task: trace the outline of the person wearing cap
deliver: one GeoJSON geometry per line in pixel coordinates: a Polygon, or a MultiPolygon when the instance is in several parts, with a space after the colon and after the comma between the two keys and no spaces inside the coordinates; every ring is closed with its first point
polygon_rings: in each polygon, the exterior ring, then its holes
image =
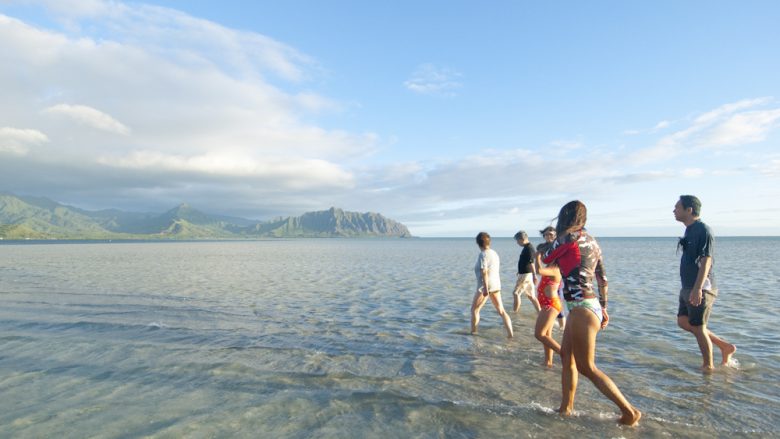
{"type": "Polygon", "coordinates": [[[517,244],[523,248],[519,257],[517,273],[517,279],[513,294],[514,300],[513,311],[518,313],[521,305],[521,294],[525,295],[531,302],[538,314],[541,308],[539,302],[534,293],[534,287],[536,280],[535,258],[536,254],[534,247],[529,241],[526,231],[519,231],[513,236],[517,244]]]}

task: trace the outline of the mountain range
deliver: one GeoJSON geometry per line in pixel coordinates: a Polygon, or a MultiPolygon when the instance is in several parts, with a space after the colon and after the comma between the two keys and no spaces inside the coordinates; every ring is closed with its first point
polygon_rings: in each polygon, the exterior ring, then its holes
{"type": "Polygon", "coordinates": [[[309,237],[412,237],[408,228],[399,222],[387,218],[377,213],[365,213],[347,212],[334,207],[324,211],[309,212],[297,217],[293,216],[262,222],[242,218],[208,214],[195,209],[184,203],[162,214],[127,212],[115,209],[89,211],[61,204],[46,198],[19,196],[7,193],[0,193],[0,239],[239,239],[309,237]]]}

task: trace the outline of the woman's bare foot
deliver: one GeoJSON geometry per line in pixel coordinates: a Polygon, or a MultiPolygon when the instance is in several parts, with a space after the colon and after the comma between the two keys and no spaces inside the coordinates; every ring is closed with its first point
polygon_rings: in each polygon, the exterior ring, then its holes
{"type": "Polygon", "coordinates": [[[542,366],[548,369],[552,369],[553,365],[553,363],[551,362],[546,362],[546,361],[542,363],[542,366]]]}
{"type": "Polygon", "coordinates": [[[641,412],[635,408],[632,407],[630,412],[626,413],[620,418],[619,423],[628,426],[636,426],[642,416],[641,412]]]}
{"type": "Polygon", "coordinates": [[[561,407],[556,411],[563,417],[568,417],[572,415],[572,408],[569,408],[561,407]]]}
{"type": "Polygon", "coordinates": [[[722,353],[722,365],[728,365],[733,355],[737,350],[736,346],[732,344],[728,344],[727,348],[726,349],[721,351],[722,353]]]}

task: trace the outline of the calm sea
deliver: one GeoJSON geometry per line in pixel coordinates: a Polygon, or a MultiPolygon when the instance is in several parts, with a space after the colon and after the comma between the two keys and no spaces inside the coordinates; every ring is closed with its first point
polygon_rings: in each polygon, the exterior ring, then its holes
{"type": "MultiPolygon", "coordinates": [[[[411,438],[596,437],[713,437],[769,436],[780,434],[780,356],[775,295],[780,287],[777,238],[718,238],[715,266],[721,293],[709,325],[714,332],[738,345],[737,366],[703,376],[698,370],[701,360],[694,337],[676,328],[679,256],[672,238],[600,239],[610,282],[611,325],[598,336],[597,363],[645,415],[637,429],[617,426],[618,409],[581,377],[573,418],[562,419],[553,412],[560,402],[560,366],[542,369],[542,347],[533,337],[534,312],[527,301],[513,318],[516,338],[507,341],[499,318],[491,306],[483,309],[479,336],[468,335],[470,302],[474,285],[473,267],[478,251],[472,239],[351,240],[334,239],[227,242],[0,244],[0,437],[44,438],[125,437],[411,438]]],[[[493,247],[501,256],[505,306],[511,307],[511,292],[519,249],[511,239],[495,239],[493,247]]]]}

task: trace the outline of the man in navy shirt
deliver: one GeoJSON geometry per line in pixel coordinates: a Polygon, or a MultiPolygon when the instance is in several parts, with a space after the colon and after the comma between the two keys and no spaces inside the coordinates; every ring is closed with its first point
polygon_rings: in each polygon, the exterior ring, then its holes
{"type": "Polygon", "coordinates": [[[693,195],[682,195],[675,205],[673,212],[676,220],[686,225],[685,236],[677,243],[683,252],[680,265],[680,273],[682,286],[679,297],[678,318],[678,327],[695,334],[703,359],[702,370],[708,372],[713,370],[712,344],[717,345],[722,352],[722,364],[727,364],[737,347],[727,342],[707,329],[708,318],[717,295],[713,270],[714,238],[709,227],[700,220],[701,201],[693,195]]]}
{"type": "Polygon", "coordinates": [[[517,243],[522,249],[518,262],[517,277],[515,288],[513,292],[514,301],[513,306],[513,311],[518,313],[521,303],[521,294],[525,295],[531,302],[538,314],[541,308],[534,290],[534,285],[536,282],[535,256],[536,252],[533,246],[529,241],[526,231],[518,231],[514,237],[517,243]]]}

